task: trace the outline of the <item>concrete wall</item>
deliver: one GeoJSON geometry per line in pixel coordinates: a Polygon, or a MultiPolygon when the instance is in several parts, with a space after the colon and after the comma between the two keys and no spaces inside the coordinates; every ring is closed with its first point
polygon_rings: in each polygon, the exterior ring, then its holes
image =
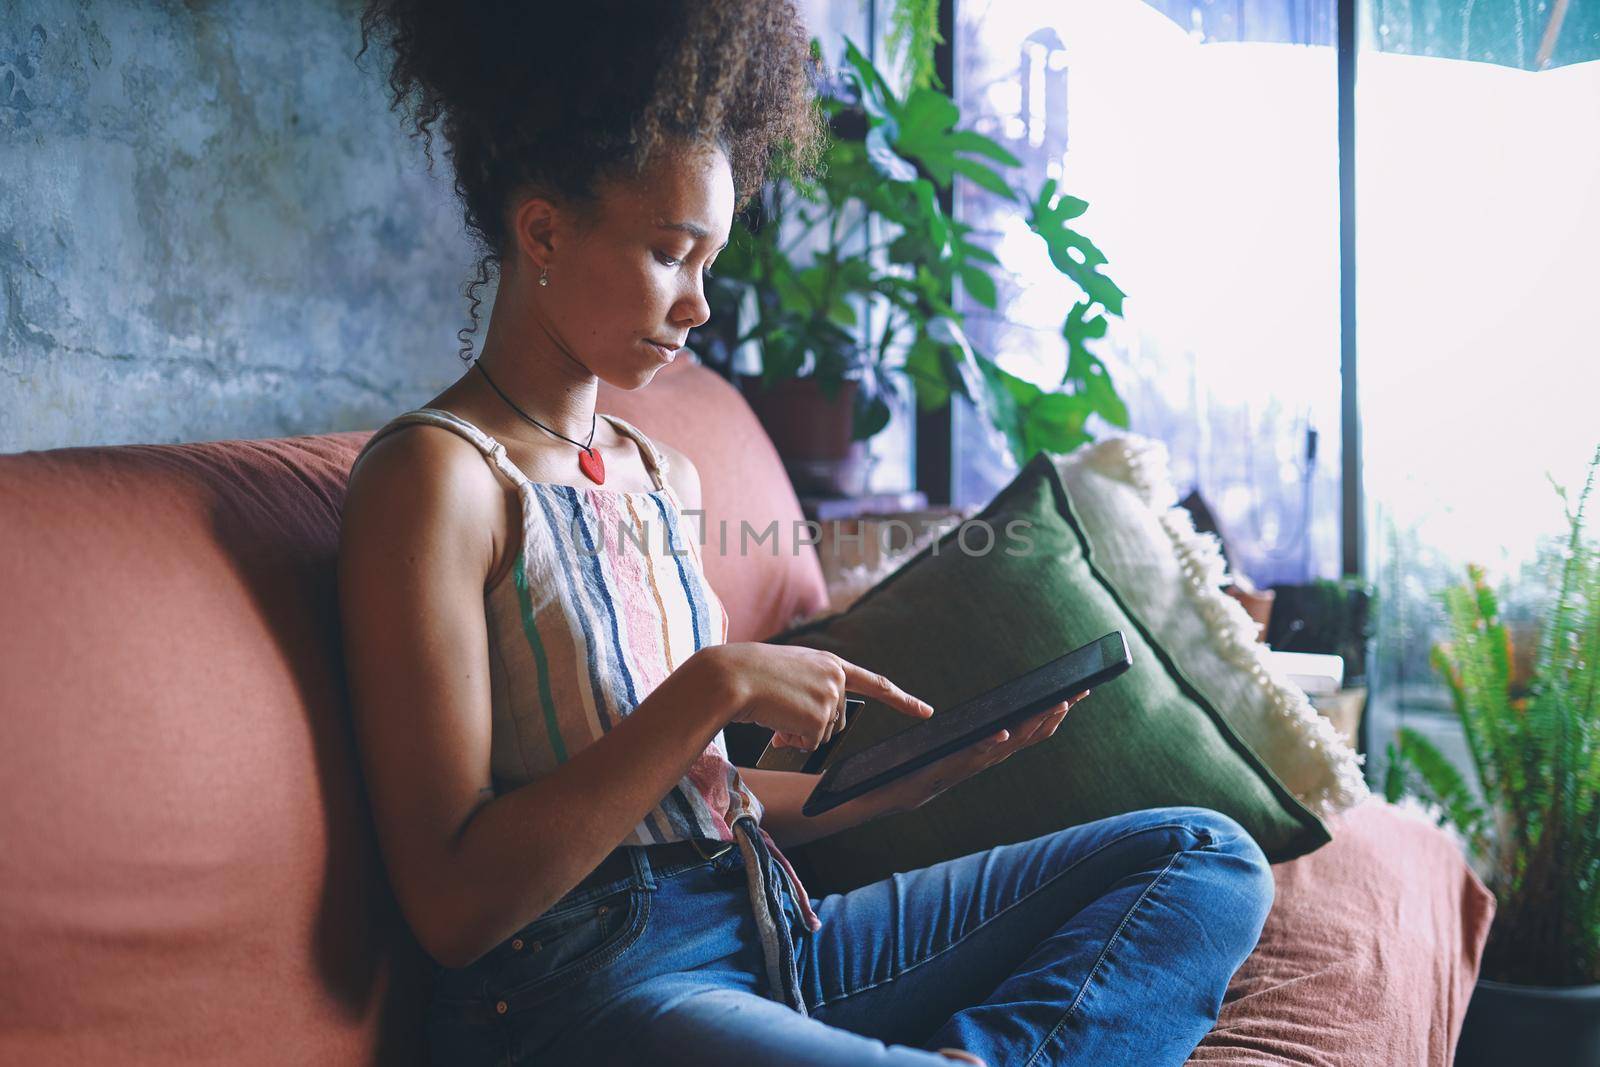
{"type": "Polygon", "coordinates": [[[351,0],[242,0],[181,4],[7,0],[0,8],[0,452],[89,444],[265,437],[371,427],[430,396],[462,372],[454,332],[469,322],[462,292],[473,258],[449,184],[447,159],[428,176],[419,143],[409,140],[382,95],[382,53],[371,49],[357,69],[359,4],[351,0]]]}

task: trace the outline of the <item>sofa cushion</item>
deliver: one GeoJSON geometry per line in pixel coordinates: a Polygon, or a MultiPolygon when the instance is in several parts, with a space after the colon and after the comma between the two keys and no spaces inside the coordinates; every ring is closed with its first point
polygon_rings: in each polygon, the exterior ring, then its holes
{"type": "Polygon", "coordinates": [[[365,433],[274,440],[66,449],[0,457],[0,632],[6,636],[0,702],[0,785],[9,817],[0,861],[0,1062],[408,1063],[419,1060],[416,1018],[425,993],[423,963],[391,900],[368,820],[345,708],[334,568],[346,472],[365,433]]]}
{"type": "Polygon", "coordinates": [[[1273,867],[1277,893],[1258,944],[1229,984],[1217,1023],[1193,1053],[1189,1063],[1235,1067],[1338,1064],[1344,1067],[1450,1067],[1495,911],[1495,898],[1464,859],[1460,845],[1416,809],[1372,797],[1329,821],[1333,842],[1314,853],[1273,867]]]}
{"type": "MultiPolygon", "coordinates": [[[[949,707],[1112,630],[1124,631],[1135,665],[1072,711],[1051,739],[1031,746],[910,812],[886,816],[797,849],[817,890],[842,890],[906,870],[1129,810],[1173,804],[1205,805],[1238,819],[1275,861],[1297,856],[1328,841],[1326,829],[1241,742],[1223,716],[1174,669],[1168,651],[1123,605],[1099,568],[1072,500],[1048,457],[1040,453],[976,516],[946,534],[840,614],[826,616],[772,638],[823,649],[885,675],[937,708],[949,707]]],[[[830,754],[827,765],[916,723],[880,705],[868,704],[830,754]]],[[[791,769],[808,754],[779,748],[762,757],[759,766],[791,769]]]]}

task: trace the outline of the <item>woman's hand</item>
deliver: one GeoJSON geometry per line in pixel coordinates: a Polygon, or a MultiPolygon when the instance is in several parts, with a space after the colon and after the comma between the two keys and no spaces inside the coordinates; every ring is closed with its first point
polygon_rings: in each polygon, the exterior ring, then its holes
{"type": "Polygon", "coordinates": [[[982,741],[949,755],[856,799],[860,803],[871,805],[877,814],[892,814],[913,810],[957,783],[1004,760],[1019,750],[1051,737],[1070,709],[1090,694],[1086,691],[1046,709],[1018,726],[1015,731],[1002,730],[982,741]]]}
{"type": "Polygon", "coordinates": [[[822,650],[760,642],[739,642],[708,646],[695,654],[706,659],[735,697],[736,710],[729,722],[755,722],[774,731],[774,744],[813,751],[843,727],[842,705],[846,691],[871,697],[912,718],[925,719],[934,714],[931,705],[907,693],[881,675],[822,650]]]}

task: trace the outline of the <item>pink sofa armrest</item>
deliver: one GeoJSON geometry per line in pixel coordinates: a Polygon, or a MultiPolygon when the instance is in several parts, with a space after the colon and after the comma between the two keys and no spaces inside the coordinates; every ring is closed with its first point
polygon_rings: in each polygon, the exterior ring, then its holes
{"type": "Polygon", "coordinates": [[[1231,981],[1217,1025],[1193,1053],[1190,1063],[1236,1065],[1318,1064],[1449,1067],[1495,910],[1495,899],[1466,862],[1452,838],[1421,815],[1374,797],[1329,823],[1334,840],[1308,856],[1273,866],[1278,894],[1257,947],[1231,981]]]}

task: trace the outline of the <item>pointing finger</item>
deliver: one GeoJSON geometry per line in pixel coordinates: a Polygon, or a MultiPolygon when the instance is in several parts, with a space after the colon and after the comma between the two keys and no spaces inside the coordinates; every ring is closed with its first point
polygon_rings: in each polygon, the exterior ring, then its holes
{"type": "Polygon", "coordinates": [[[845,687],[847,691],[874,698],[896,710],[913,718],[925,719],[932,716],[934,710],[931,705],[909,694],[882,675],[868,670],[839,657],[839,662],[845,673],[845,687]]]}

